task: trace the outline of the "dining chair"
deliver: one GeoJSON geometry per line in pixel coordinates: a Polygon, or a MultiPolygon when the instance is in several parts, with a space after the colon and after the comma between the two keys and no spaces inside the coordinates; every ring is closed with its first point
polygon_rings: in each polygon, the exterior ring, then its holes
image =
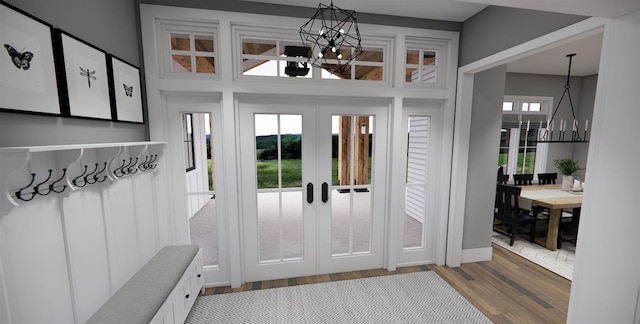
{"type": "Polygon", "coordinates": [[[507,184],[509,179],[509,175],[508,174],[504,174],[504,168],[503,166],[499,166],[497,170],[497,181],[498,183],[507,184]]]}
{"type": "Polygon", "coordinates": [[[559,226],[558,231],[557,244],[557,248],[560,249],[563,242],[569,242],[574,244],[574,246],[577,246],[578,231],[581,208],[573,208],[572,218],[561,217],[559,226]]]}
{"type": "Polygon", "coordinates": [[[533,178],[533,174],[514,174],[513,176],[515,185],[519,186],[526,185],[532,185],[533,178]]]}
{"type": "Polygon", "coordinates": [[[520,229],[529,226],[528,232],[530,242],[534,242],[535,233],[537,220],[535,215],[531,215],[519,208],[519,198],[522,189],[518,187],[500,184],[498,182],[496,189],[496,209],[494,213],[494,221],[493,230],[509,237],[511,246],[513,245],[520,229]],[[506,231],[501,229],[506,226],[506,231]]]}
{"type": "Polygon", "coordinates": [[[538,176],[538,183],[539,185],[556,184],[557,177],[558,177],[557,173],[538,173],[537,178],[538,176]]]}

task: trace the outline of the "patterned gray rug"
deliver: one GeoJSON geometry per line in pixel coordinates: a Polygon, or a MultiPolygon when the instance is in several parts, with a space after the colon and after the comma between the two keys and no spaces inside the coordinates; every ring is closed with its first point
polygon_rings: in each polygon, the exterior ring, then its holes
{"type": "Polygon", "coordinates": [[[420,272],[295,286],[198,297],[185,323],[419,323],[492,323],[483,314],[433,271],[420,272]]]}

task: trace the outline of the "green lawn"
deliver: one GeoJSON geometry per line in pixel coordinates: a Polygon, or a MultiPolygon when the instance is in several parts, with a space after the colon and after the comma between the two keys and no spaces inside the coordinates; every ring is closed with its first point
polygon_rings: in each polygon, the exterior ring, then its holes
{"type": "MultiPolygon", "coordinates": [[[[533,152],[528,152],[525,157],[525,153],[518,153],[518,162],[516,168],[516,174],[520,174],[524,173],[527,174],[534,173],[535,153],[533,152]],[[525,167],[523,173],[522,166],[522,162],[524,157],[525,159],[525,167]]],[[[498,165],[506,165],[508,161],[508,155],[505,153],[500,153],[499,158],[498,165]]]]}
{"type": "MultiPolygon", "coordinates": [[[[259,189],[270,188],[278,188],[277,160],[267,160],[265,161],[256,161],[258,186],[259,189]]],[[[301,177],[302,169],[301,160],[282,160],[282,188],[302,187],[302,181],[301,177]]],[[[332,185],[338,185],[338,167],[337,158],[332,158],[332,185]]],[[[208,173],[209,179],[212,179],[212,159],[207,160],[208,168],[208,173]]],[[[371,158],[369,158],[369,178],[371,178],[371,158]]],[[[214,188],[210,180],[209,181],[209,190],[213,192],[214,188]]]]}

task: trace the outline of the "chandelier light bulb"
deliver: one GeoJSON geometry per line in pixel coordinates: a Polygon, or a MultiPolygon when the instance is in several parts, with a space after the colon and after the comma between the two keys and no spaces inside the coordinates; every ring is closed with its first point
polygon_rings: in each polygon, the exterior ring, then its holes
{"type": "Polygon", "coordinates": [[[342,35],[343,34],[345,33],[344,29],[340,29],[339,31],[342,35]]]}
{"type": "Polygon", "coordinates": [[[336,46],[332,47],[331,51],[332,49],[332,53],[333,51],[335,54],[336,50],[336,47],[334,47],[336,46]]]}
{"type": "Polygon", "coordinates": [[[342,59],[342,54],[338,54],[337,57],[338,59],[342,59]]]}
{"type": "Polygon", "coordinates": [[[318,53],[318,57],[321,58],[323,57],[323,54],[322,53],[318,53]]]}
{"type": "Polygon", "coordinates": [[[321,37],[324,33],[324,30],[322,29],[320,29],[319,34],[321,37]]]}

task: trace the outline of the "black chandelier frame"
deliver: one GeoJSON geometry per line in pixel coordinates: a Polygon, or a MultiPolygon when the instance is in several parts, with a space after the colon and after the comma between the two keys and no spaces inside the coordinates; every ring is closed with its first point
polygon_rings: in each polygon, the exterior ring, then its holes
{"type": "Polygon", "coordinates": [[[316,12],[312,18],[306,23],[300,27],[300,35],[303,45],[307,47],[309,52],[308,54],[309,62],[312,66],[324,69],[334,74],[341,74],[345,72],[355,58],[362,53],[361,38],[357,23],[356,12],[353,10],[345,10],[338,7],[332,3],[328,6],[320,3],[316,12]]]}

